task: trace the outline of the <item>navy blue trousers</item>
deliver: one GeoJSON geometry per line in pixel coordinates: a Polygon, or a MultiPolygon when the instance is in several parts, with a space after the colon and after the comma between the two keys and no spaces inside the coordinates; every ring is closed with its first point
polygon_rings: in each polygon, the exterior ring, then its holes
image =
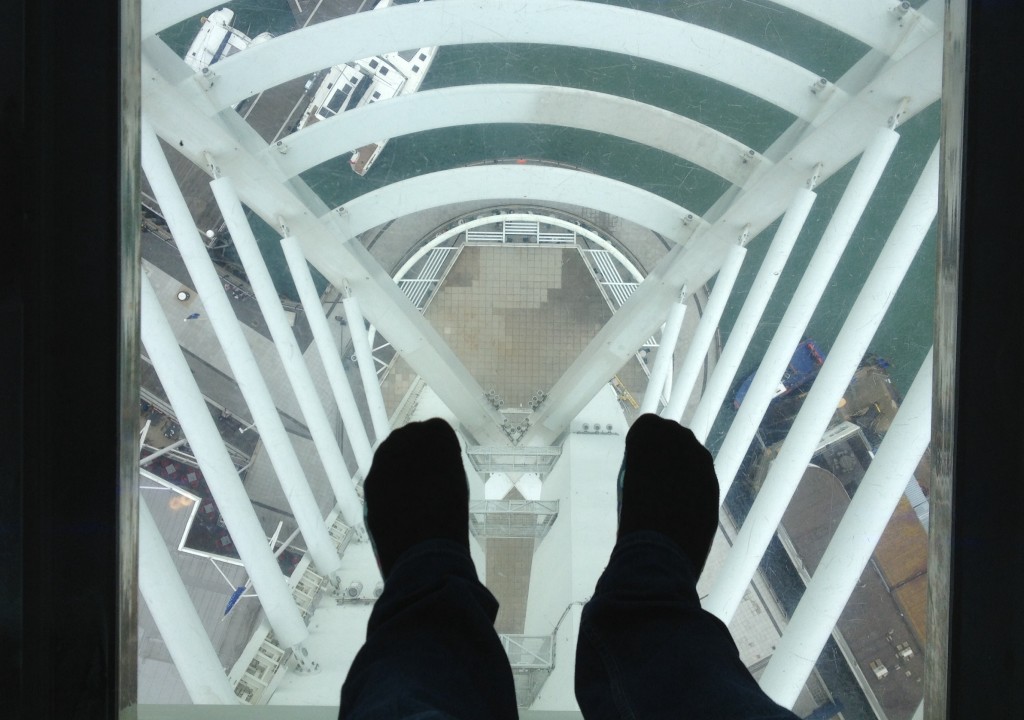
{"type": "MultiPolygon", "coordinates": [[[[676,545],[658,532],[634,532],[618,541],[593,596],[583,610],[576,657],[576,696],[585,719],[590,720],[774,719],[793,720],[795,716],[767,699],[742,663],[726,626],[700,608],[693,568],[676,545]]],[[[340,717],[344,720],[513,720],[518,717],[509,661],[492,626],[499,604],[478,579],[468,552],[448,540],[434,540],[415,545],[397,561],[369,620],[366,643],[357,656],[342,687],[340,717]]]]}

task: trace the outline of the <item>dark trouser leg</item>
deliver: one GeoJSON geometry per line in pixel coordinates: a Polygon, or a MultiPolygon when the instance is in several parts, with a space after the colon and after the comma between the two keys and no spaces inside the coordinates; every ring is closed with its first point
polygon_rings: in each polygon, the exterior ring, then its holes
{"type": "Polygon", "coordinates": [[[653,719],[795,719],[795,715],[775,704],[762,692],[742,662],[725,624],[700,608],[693,566],[676,544],[657,531],[636,531],[620,537],[592,598],[583,610],[576,660],[576,696],[586,720],[653,719]]]}
{"type": "Polygon", "coordinates": [[[429,540],[413,546],[396,560],[368,623],[366,642],[354,661],[342,689],[340,717],[346,720],[380,720],[457,718],[463,720],[518,718],[510,665],[493,626],[499,603],[479,581],[467,550],[448,540],[429,540]]]}

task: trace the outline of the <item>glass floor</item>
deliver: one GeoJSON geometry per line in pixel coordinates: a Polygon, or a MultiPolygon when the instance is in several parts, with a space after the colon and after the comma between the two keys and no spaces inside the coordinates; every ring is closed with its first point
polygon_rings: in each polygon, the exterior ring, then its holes
{"type": "Polygon", "coordinates": [[[470,486],[470,542],[479,575],[502,604],[495,626],[512,663],[521,716],[580,717],[573,693],[573,660],[581,610],[609,556],[616,530],[615,479],[629,426],[645,412],[688,425],[714,454],[722,493],[719,531],[698,588],[704,607],[728,624],[743,660],[768,694],[803,717],[907,719],[921,715],[927,575],[930,407],[943,12],[942,2],[791,0],[775,2],[670,2],[275,0],[162,3],[142,1],[142,340],[139,702],[144,707],[195,703],[334,707],[382,583],[362,522],[362,485],[375,448],[391,429],[430,417],[445,417],[458,432],[470,486]]]}

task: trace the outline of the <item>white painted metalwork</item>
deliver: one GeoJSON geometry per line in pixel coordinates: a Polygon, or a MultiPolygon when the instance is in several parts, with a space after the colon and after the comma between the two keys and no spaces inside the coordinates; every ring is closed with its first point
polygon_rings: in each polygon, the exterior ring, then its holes
{"type": "Polygon", "coordinates": [[[567,168],[533,164],[479,165],[424,174],[379,188],[347,202],[337,212],[345,238],[351,238],[398,217],[471,200],[501,202],[529,200],[574,205],[609,213],[650,229],[676,242],[683,242],[705,223],[688,209],[654,194],[623,182],[567,168]]]}
{"type": "Polygon", "coordinates": [[[733,249],[717,275],[714,287],[697,327],[687,349],[683,363],[675,378],[669,402],[662,412],[662,416],[680,422],[684,411],[691,395],[699,373],[716,332],[746,254],[745,245],[737,244],[733,249]]]}
{"type": "Polygon", "coordinates": [[[161,534],[151,514],[144,498],[139,497],[139,588],[191,700],[195,704],[237,704],[238,700],[234,694],[208,635],[176,568],[161,534]]]}
{"type": "Polygon", "coordinates": [[[844,193],[792,298],[717,455],[715,463],[720,485],[720,501],[724,501],[747,450],[792,356],[848,242],[879,180],[900,136],[886,127],[876,131],[875,139],[865,152],[848,184],[844,193]]]}
{"type": "MultiPolygon", "coordinates": [[[[744,551],[729,554],[703,607],[727,622],[731,619],[765,551],[836,408],[867,349],[935,216],[938,196],[938,151],[936,147],[840,331],[829,355],[804,402],[735,541],[744,551]]],[[[756,376],[736,418],[748,402],[757,380],[756,376]]],[[[787,325],[785,317],[781,327],[795,327],[797,333],[803,332],[803,325],[787,325]]],[[[900,492],[905,487],[908,474],[900,480],[900,492]]],[[[785,337],[783,349],[794,347],[785,337]]],[[[728,486],[720,474],[724,496],[728,486]]],[[[800,307],[794,299],[789,308],[800,307]]],[[[745,416],[760,420],[761,414],[745,416]]]]}
{"type": "Polygon", "coordinates": [[[310,325],[319,354],[335,398],[346,434],[351,444],[361,476],[365,478],[372,462],[372,449],[349,382],[344,370],[336,343],[325,316],[306,261],[295,237],[285,237],[281,242],[286,260],[310,325]]]}
{"type": "MultiPolygon", "coordinates": [[[[585,251],[590,268],[612,267],[601,287],[618,312],[558,382],[532,417],[535,426],[522,441],[549,450],[581,409],[664,320],[664,311],[684,287],[700,287],[718,272],[720,287],[738,234],[747,226],[753,238],[787,212],[692,421],[699,438],[705,440],[780,271],[815,195],[802,187],[813,173],[823,181],[866,150],[891,115],[905,121],[938,99],[941,1],[929,0],[916,12],[893,0],[779,0],[776,5],[802,12],[863,41],[871,50],[842,78],[818,86],[817,75],[711,31],[632,10],[559,0],[513,1],[440,0],[421,6],[353,16],[297,31],[221,63],[204,79],[185,71],[158,38],[144,43],[146,110],[162,140],[202,166],[205,153],[212,153],[237,187],[240,199],[271,225],[288,224],[310,262],[336,287],[350,287],[381,333],[446,404],[470,436],[493,452],[484,459],[499,460],[501,415],[487,407],[485,396],[438,335],[419,316],[454,252],[431,239],[392,281],[358,241],[357,234],[419,210],[463,202],[528,203],[532,200],[578,204],[629,219],[678,243],[640,285],[628,282],[605,251],[585,251]],[[564,88],[484,85],[429,91],[354,112],[296,134],[269,148],[229,107],[231,97],[242,98],[283,79],[400,44],[419,47],[427,36],[441,42],[540,42],[557,33],[554,44],[611,49],[705,73],[705,65],[721,64],[707,73],[741,89],[756,86],[760,97],[792,109],[798,120],[764,154],[745,164],[730,153],[743,145],[690,121],[624,99],[564,88]],[[698,220],[634,191],[561,167],[552,172],[517,167],[450,171],[368,194],[330,212],[296,173],[337,155],[336,148],[366,133],[390,137],[434,127],[498,121],[566,125],[644,141],[714,171],[737,185],[698,220]],[[538,27],[554,18],[571,18],[573,30],[538,27]],[[699,39],[698,48],[680,48],[679,37],[699,39]],[[577,117],[598,106],[607,109],[603,117],[577,117]],[[684,137],[656,137],[655,127],[684,137]],[[629,129],[626,117],[644,119],[629,129]]],[[[145,20],[146,36],[181,13],[195,14],[204,0],[187,0],[158,8],[145,20]]],[[[689,356],[674,384],[684,404],[691,366],[689,356]]],[[[779,353],[788,360],[794,342],[785,347],[779,335],[779,353]]],[[[691,342],[696,365],[703,338],[691,342]]],[[[806,292],[797,303],[817,304],[806,292]]],[[[476,240],[495,240],[480,229],[476,240]]],[[[836,217],[849,214],[841,204],[836,217]]]]}
{"type": "MultiPolygon", "coordinates": [[[[459,222],[426,242],[402,266],[394,275],[395,282],[400,282],[424,255],[444,243],[465,233],[476,232],[475,228],[488,226],[505,221],[525,221],[541,223],[558,227],[595,244],[602,250],[606,252],[629,273],[637,285],[643,281],[643,275],[623,253],[617,249],[613,243],[596,232],[580,224],[581,221],[573,221],[536,211],[510,212],[498,215],[492,211],[483,215],[459,222]]],[[[594,250],[580,249],[585,258],[594,250]]],[[[622,279],[613,263],[615,276],[622,279]]]]}
{"type": "MultiPolygon", "coordinates": [[[[362,507],[330,423],[293,333],[262,255],[230,178],[221,177],[212,181],[210,185],[258,303],[330,484],[343,515],[350,525],[359,526],[362,522],[362,507]]],[[[341,562],[330,542],[322,516],[303,473],[297,472],[297,458],[294,452],[287,454],[288,461],[295,457],[296,464],[290,468],[274,466],[319,572],[338,582],[337,573],[341,562]]],[[[244,393],[253,393],[249,386],[239,384],[244,393]]],[[[263,429],[262,419],[256,418],[257,424],[263,429]]],[[[268,443],[268,453],[274,452],[268,443]]],[[[225,349],[226,354],[231,355],[231,350],[225,349]]]]}
{"type": "MultiPolygon", "coordinates": [[[[821,108],[823,96],[808,92],[820,76],[774,54],[730,36],[698,25],[626,8],[565,0],[531,0],[530,12],[523,12],[522,4],[513,0],[496,0],[482,4],[468,0],[437,0],[430,2],[389,8],[383,11],[349,15],[307,27],[301,32],[289,33],[222,60],[201,83],[190,83],[204,93],[214,112],[226,109],[243,99],[287,81],[332,66],[401,49],[500,41],[506,43],[529,43],[586,47],[629,55],[674,66],[731,85],[804,119],[812,119],[821,108]]],[[[832,88],[833,95],[845,94],[838,88],[832,88]]]]}
{"type": "Polygon", "coordinates": [[[263,608],[277,636],[284,647],[295,647],[306,639],[308,632],[279,567],[265,541],[264,534],[244,487],[220,439],[219,433],[198,389],[148,278],[143,275],[141,279],[141,338],[153,361],[162,385],[177,414],[183,430],[190,443],[241,559],[253,582],[263,608]]]}
{"type": "Polygon", "coordinates": [[[694,164],[736,185],[743,186],[755,171],[768,161],[757,151],[703,124],[660,108],[629,99],[581,89],[536,85],[500,84],[463,86],[424,91],[349,110],[306,127],[266,149],[266,156],[287,175],[295,176],[329,159],[370,143],[381,137],[396,137],[445,127],[492,123],[546,124],[585,130],[616,136],[669,153],[694,164]]]}
{"type": "Polygon", "coordinates": [[[343,305],[351,332],[352,341],[368,407],[375,434],[375,442],[378,446],[388,435],[391,429],[374,363],[365,322],[358,302],[347,288],[343,300],[343,305]]]}
{"type": "MultiPolygon", "coordinates": [[[[916,11],[912,8],[903,15],[896,13],[900,3],[895,0],[861,0],[855,4],[841,0],[775,0],[774,4],[791,9],[813,18],[882,52],[892,51],[903,39],[911,23],[915,23],[914,30],[923,25],[919,32],[924,33],[935,32],[934,22],[928,18],[930,5],[941,5],[941,2],[926,3],[924,7],[916,11]]],[[[209,0],[180,0],[174,3],[162,2],[158,0],[144,0],[142,18],[142,37],[149,37],[177,23],[219,6],[209,0]]]]}
{"type": "Polygon", "coordinates": [[[911,477],[930,439],[932,355],[930,350],[880,447],[853,497],[765,670],[759,682],[767,694],[784,707],[792,707],[864,570],[903,493],[907,478],[911,477]]]}
{"type": "Polygon", "coordinates": [[[670,307],[668,316],[662,328],[660,339],[660,348],[656,355],[654,364],[651,370],[644,396],[639,410],[641,414],[657,412],[666,380],[672,368],[672,362],[680,331],[686,312],[686,290],[684,289],[675,303],[670,307]]]}
{"type": "Polygon", "coordinates": [[[415,278],[403,277],[395,280],[413,305],[422,312],[425,308],[429,300],[442,282],[447,270],[454,262],[460,248],[452,247],[433,247],[427,255],[415,278]]]}
{"type": "MultiPolygon", "coordinates": [[[[187,268],[243,396],[260,430],[260,436],[286,496],[317,564],[327,574],[337,573],[341,562],[329,541],[316,502],[268,388],[223,288],[220,278],[206,250],[157,140],[144,121],[142,140],[143,168],[164,213],[180,254],[187,268]]],[[[254,284],[264,296],[261,308],[269,314],[270,308],[263,308],[268,290],[260,282],[269,284],[273,299],[277,301],[276,293],[264,267],[264,276],[256,276],[254,284]]],[[[243,228],[231,216],[232,232],[237,231],[244,248],[243,228]]],[[[278,302],[277,309],[284,324],[283,310],[278,302]]],[[[354,515],[353,523],[361,519],[361,511],[354,515]]],[[[220,440],[219,432],[213,436],[220,440]]]]}
{"type": "MultiPolygon", "coordinates": [[[[729,333],[727,342],[703,391],[693,416],[685,423],[702,443],[706,440],[760,320],[766,306],[788,260],[794,244],[803,227],[816,196],[813,192],[805,188],[796,190],[794,198],[771,242],[770,246],[758,272],[748,291],[747,297],[729,333]]],[[[675,409],[679,415],[665,412],[665,416],[681,421],[685,406],[675,409]]]]}

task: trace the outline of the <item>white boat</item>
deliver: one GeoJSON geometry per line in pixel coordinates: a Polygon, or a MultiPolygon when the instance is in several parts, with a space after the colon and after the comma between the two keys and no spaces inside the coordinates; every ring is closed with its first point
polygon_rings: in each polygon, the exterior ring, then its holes
{"type": "Polygon", "coordinates": [[[202,25],[185,56],[185,62],[197,72],[201,72],[215,63],[250,46],[270,39],[272,35],[267,32],[261,33],[253,39],[231,25],[234,18],[234,12],[227,8],[221,8],[202,18],[202,25]]]}
{"type": "MultiPolygon", "coordinates": [[[[418,90],[437,52],[437,47],[427,47],[416,50],[388,53],[332,67],[318,88],[299,121],[298,129],[349,110],[383,100],[413,93],[418,90]]],[[[388,140],[382,139],[357,149],[351,154],[350,165],[358,175],[365,175],[380,154],[388,140]]],[[[393,0],[381,0],[373,9],[378,10],[400,3],[393,0]]]]}

